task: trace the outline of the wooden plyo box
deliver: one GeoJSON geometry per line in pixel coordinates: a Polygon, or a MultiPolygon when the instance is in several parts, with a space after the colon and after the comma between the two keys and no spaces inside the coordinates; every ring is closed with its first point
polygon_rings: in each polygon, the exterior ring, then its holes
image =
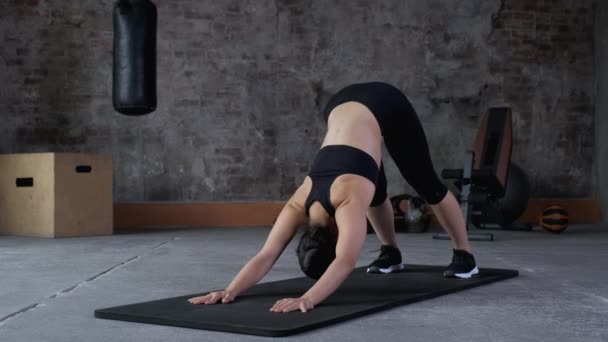
{"type": "Polygon", "coordinates": [[[0,234],[53,238],[112,234],[113,230],[112,165],[111,155],[63,153],[29,153],[27,154],[8,154],[0,155],[0,234]]]}

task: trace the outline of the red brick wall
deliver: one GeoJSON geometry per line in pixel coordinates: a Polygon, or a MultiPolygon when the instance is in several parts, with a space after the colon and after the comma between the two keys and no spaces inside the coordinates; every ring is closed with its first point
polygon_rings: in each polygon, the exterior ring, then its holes
{"type": "Polygon", "coordinates": [[[550,196],[584,196],[590,194],[594,140],[592,132],[594,107],[593,78],[594,65],[593,54],[593,10],[590,1],[504,0],[500,9],[493,17],[493,30],[488,40],[493,48],[493,57],[490,64],[490,72],[502,79],[502,93],[505,103],[512,105],[517,114],[515,133],[514,159],[532,171],[531,176],[535,194],[550,196]],[[574,188],[572,184],[587,184],[584,188],[574,188]]]}
{"type": "MultiPolygon", "coordinates": [[[[111,106],[112,32],[112,1],[0,0],[0,116],[0,152],[81,151],[113,153],[117,201],[160,200],[224,201],[229,200],[285,200],[302,180],[320,144],[325,127],[318,110],[323,98],[349,83],[373,80],[386,81],[400,87],[413,103],[425,128],[436,169],[460,167],[464,150],[470,148],[482,113],[491,105],[513,106],[515,139],[513,160],[522,166],[530,178],[534,196],[589,196],[593,185],[591,177],[594,120],[593,65],[593,9],[591,0],[557,0],[553,1],[491,0],[432,1],[412,0],[366,1],[183,0],[159,1],[158,62],[159,105],[156,113],[142,118],[128,118],[115,113],[111,106]]],[[[386,170],[391,194],[410,190],[387,156],[386,170]]]]}

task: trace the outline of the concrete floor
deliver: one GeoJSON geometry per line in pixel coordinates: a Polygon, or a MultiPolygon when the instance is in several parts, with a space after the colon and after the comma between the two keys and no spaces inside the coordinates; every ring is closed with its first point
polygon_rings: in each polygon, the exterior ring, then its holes
{"type": "MultiPolygon", "coordinates": [[[[95,309],[188,294],[226,286],[247,259],[253,255],[265,240],[268,229],[264,228],[181,230],[138,234],[125,234],[103,237],[60,239],[55,240],[15,237],[0,237],[0,341],[85,341],[89,342],[134,341],[256,341],[270,338],[97,319],[92,316],[95,309]]],[[[401,307],[287,338],[296,341],[457,341],[608,341],[608,226],[573,226],[559,236],[538,230],[532,232],[497,232],[497,242],[475,242],[476,256],[480,267],[514,268],[520,270],[521,277],[401,307]]],[[[408,263],[448,265],[451,257],[449,241],[433,241],[430,234],[399,234],[399,240],[408,263]]],[[[300,276],[292,243],[263,282],[300,276]]],[[[365,251],[360,260],[361,267],[374,259],[378,245],[375,235],[368,235],[365,251]]]]}

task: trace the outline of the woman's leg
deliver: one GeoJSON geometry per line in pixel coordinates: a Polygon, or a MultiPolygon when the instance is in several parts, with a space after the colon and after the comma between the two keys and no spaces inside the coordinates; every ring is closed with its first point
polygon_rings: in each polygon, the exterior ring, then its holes
{"type": "Polygon", "coordinates": [[[392,206],[386,192],[386,175],[385,177],[383,166],[381,165],[378,180],[376,183],[376,192],[367,213],[367,217],[381,242],[380,255],[367,268],[367,273],[390,273],[396,271],[404,270],[403,260],[396,241],[392,206]]]}
{"type": "Polygon", "coordinates": [[[392,206],[389,199],[387,197],[384,202],[379,206],[368,208],[367,216],[382,245],[390,245],[399,248],[396,239],[392,206]]]}
{"type": "Polygon", "coordinates": [[[383,245],[390,245],[399,248],[396,241],[392,206],[387,195],[387,182],[386,177],[382,163],[381,162],[378,179],[376,183],[376,190],[369,209],[368,208],[367,216],[375,232],[383,245]]]}
{"type": "Polygon", "coordinates": [[[454,249],[465,250],[472,254],[472,248],[469,242],[464,219],[460,205],[454,195],[449,190],[443,200],[436,204],[430,206],[439,222],[449,235],[453,243],[454,249]]]}
{"type": "Polygon", "coordinates": [[[439,179],[433,166],[427,141],[423,128],[414,110],[409,103],[403,105],[403,110],[396,119],[395,125],[398,129],[384,135],[384,143],[389,153],[394,160],[401,173],[409,184],[414,188],[419,195],[425,199],[432,209],[440,223],[451,237],[455,249],[461,249],[472,253],[472,249],[468,239],[464,218],[459,204],[455,197],[439,179]]]}

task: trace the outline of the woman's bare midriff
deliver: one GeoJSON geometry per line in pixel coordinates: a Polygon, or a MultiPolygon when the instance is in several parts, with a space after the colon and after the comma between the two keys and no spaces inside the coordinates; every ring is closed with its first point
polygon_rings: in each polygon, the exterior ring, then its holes
{"type": "Polygon", "coordinates": [[[334,108],[329,116],[328,123],[328,128],[322,146],[331,145],[348,145],[359,149],[371,155],[379,166],[381,161],[381,131],[378,123],[375,117],[367,107],[357,102],[347,102],[334,108]]]}

